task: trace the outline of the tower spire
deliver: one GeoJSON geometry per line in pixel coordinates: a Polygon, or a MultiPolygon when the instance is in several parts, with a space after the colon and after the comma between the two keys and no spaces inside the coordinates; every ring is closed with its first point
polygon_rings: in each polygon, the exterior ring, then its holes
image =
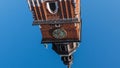
{"type": "Polygon", "coordinates": [[[71,65],[69,63],[68,68],[71,68],[71,65]]]}

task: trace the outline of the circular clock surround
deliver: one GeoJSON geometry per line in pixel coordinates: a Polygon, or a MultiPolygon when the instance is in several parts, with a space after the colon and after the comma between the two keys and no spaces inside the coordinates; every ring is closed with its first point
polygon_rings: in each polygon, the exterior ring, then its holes
{"type": "Polygon", "coordinates": [[[67,33],[64,29],[60,28],[59,29],[55,29],[52,33],[52,36],[57,39],[62,39],[66,37],[67,35],[67,33]]]}

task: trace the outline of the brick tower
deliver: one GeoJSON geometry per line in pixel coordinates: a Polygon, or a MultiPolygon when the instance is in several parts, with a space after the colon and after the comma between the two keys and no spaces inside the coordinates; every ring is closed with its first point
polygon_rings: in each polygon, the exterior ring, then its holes
{"type": "Polygon", "coordinates": [[[34,20],[32,25],[38,25],[40,28],[42,35],[42,41],[41,43],[43,44],[52,43],[52,48],[55,52],[61,56],[61,60],[62,60],[64,64],[68,66],[68,68],[70,68],[71,63],[72,65],[73,55],[72,57],[73,53],[77,50],[76,49],[79,45],[80,39],[81,41],[80,35],[81,37],[81,25],[80,8],[80,0],[28,0],[29,7],[33,15],[34,20]]]}

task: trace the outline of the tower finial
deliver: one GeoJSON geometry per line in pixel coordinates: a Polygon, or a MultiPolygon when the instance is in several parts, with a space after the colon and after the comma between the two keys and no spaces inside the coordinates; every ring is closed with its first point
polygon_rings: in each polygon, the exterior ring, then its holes
{"type": "Polygon", "coordinates": [[[71,65],[69,63],[68,68],[71,68],[71,65]]]}

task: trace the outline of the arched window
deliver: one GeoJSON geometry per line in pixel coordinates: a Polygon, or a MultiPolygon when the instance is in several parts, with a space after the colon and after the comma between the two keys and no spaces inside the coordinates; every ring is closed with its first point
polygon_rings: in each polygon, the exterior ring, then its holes
{"type": "Polygon", "coordinates": [[[50,13],[55,14],[58,12],[58,3],[56,2],[47,2],[47,8],[50,13]]]}

